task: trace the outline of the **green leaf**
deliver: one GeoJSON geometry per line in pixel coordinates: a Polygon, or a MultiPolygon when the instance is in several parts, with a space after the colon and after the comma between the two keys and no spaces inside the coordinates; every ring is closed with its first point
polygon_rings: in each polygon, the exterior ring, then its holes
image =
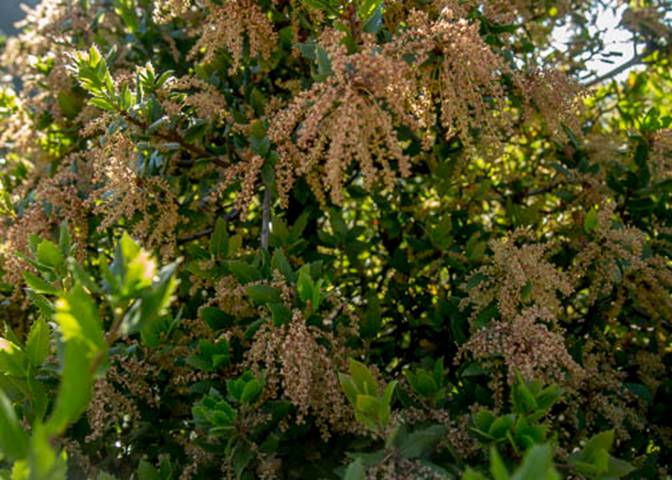
{"type": "Polygon", "coordinates": [[[526,453],[522,464],[511,477],[511,480],[528,480],[532,479],[547,480],[559,480],[560,478],[553,465],[553,453],[550,445],[538,445],[533,447],[526,453]]]}
{"type": "Polygon", "coordinates": [[[346,480],[366,480],[366,470],[362,461],[360,457],[351,462],[348,466],[345,472],[343,479],[346,480]]]}
{"type": "Polygon", "coordinates": [[[318,45],[315,49],[317,63],[318,69],[318,80],[321,81],[325,79],[329,76],[333,74],[331,63],[327,51],[322,47],[318,45]]]}
{"type": "Polygon", "coordinates": [[[116,109],[113,103],[107,99],[102,97],[93,97],[87,102],[91,105],[99,108],[106,111],[115,111],[116,109]]]}
{"type": "Polygon", "coordinates": [[[583,226],[584,232],[588,234],[598,227],[598,211],[594,206],[585,216],[583,226]]]}
{"type": "Polygon", "coordinates": [[[401,456],[408,459],[412,459],[420,457],[431,452],[434,447],[444,436],[446,432],[446,427],[439,425],[432,425],[430,427],[412,432],[405,437],[399,446],[399,452],[401,456]]]}
{"type": "Polygon", "coordinates": [[[490,449],[490,471],[494,479],[495,480],[509,480],[509,474],[496,448],[493,445],[490,449]]]}
{"type": "Polygon", "coordinates": [[[511,414],[507,415],[501,416],[494,421],[488,430],[488,434],[492,436],[497,439],[505,438],[507,433],[512,429],[514,423],[515,415],[511,414]]]}
{"type": "Polygon", "coordinates": [[[375,0],[375,2],[368,2],[371,3],[378,3],[377,7],[374,9],[372,13],[367,13],[367,16],[362,16],[365,22],[363,28],[365,32],[374,34],[378,32],[382,26],[383,22],[383,2],[380,0],[375,0]]]}
{"type": "Polygon", "coordinates": [[[229,270],[236,278],[240,282],[244,284],[261,279],[261,274],[258,269],[244,262],[238,260],[225,262],[229,270]]]}
{"type": "Polygon", "coordinates": [[[297,282],[297,289],[299,296],[300,300],[305,304],[313,298],[313,292],[314,286],[313,281],[310,275],[308,265],[304,265],[299,271],[299,274],[297,282]]]}
{"type": "Polygon", "coordinates": [[[23,378],[26,376],[27,370],[27,359],[25,354],[19,346],[8,340],[0,337],[0,373],[5,373],[14,377],[23,378]]]}
{"type": "Polygon", "coordinates": [[[8,460],[18,460],[27,457],[29,443],[28,436],[24,431],[20,424],[15,411],[11,403],[2,390],[0,390],[0,451],[8,460]]]}
{"type": "Polygon", "coordinates": [[[292,317],[292,313],[290,309],[281,303],[270,303],[269,306],[272,316],[272,321],[275,326],[280,326],[286,324],[290,322],[292,317]]]}
{"type": "Polygon", "coordinates": [[[366,365],[354,359],[350,359],[349,365],[350,367],[350,373],[356,387],[358,393],[369,395],[376,395],[377,393],[378,385],[375,379],[366,365]]]}
{"type": "Polygon", "coordinates": [[[23,273],[24,279],[29,288],[34,292],[40,294],[57,295],[59,292],[59,290],[46,281],[30,272],[27,271],[23,273]]]}
{"type": "Polygon", "coordinates": [[[41,264],[54,268],[57,268],[63,265],[65,259],[59,247],[54,243],[48,240],[44,240],[38,244],[36,255],[37,259],[41,264]]]}
{"type": "Polygon", "coordinates": [[[579,454],[579,458],[584,461],[591,463],[601,449],[607,452],[610,450],[614,440],[614,430],[609,430],[597,434],[590,438],[579,454]]]}
{"type": "Polygon", "coordinates": [[[248,381],[243,390],[240,399],[241,403],[245,403],[250,404],[257,400],[263,390],[263,386],[257,379],[253,379],[248,381]]]}
{"type": "Polygon", "coordinates": [[[360,326],[360,335],[366,338],[374,338],[379,333],[382,323],[382,317],[380,305],[380,301],[374,291],[367,297],[367,306],[363,320],[360,326]]]}
{"type": "Polygon", "coordinates": [[[496,419],[496,416],[489,410],[480,410],[473,415],[473,422],[476,428],[484,432],[488,432],[491,426],[496,419]]]}
{"type": "Polygon", "coordinates": [[[254,457],[254,453],[248,444],[242,441],[235,444],[232,459],[232,461],[236,480],[240,480],[243,476],[244,472],[248,465],[254,457]]]}
{"type": "Polygon", "coordinates": [[[227,223],[221,218],[217,218],[213,232],[210,239],[210,252],[215,258],[220,259],[225,258],[227,254],[229,238],[227,230],[227,223]]]}
{"type": "Polygon", "coordinates": [[[158,469],[144,459],[139,462],[137,472],[137,476],[138,480],[162,480],[160,475],[158,469]]]}
{"type": "Polygon", "coordinates": [[[534,410],[537,408],[537,403],[535,398],[528,388],[521,376],[517,373],[517,381],[512,390],[511,401],[512,399],[513,408],[516,413],[525,414],[534,410]]]}
{"type": "Polygon", "coordinates": [[[358,390],[357,392],[357,387],[350,376],[340,373],[339,372],[338,376],[341,387],[346,396],[352,405],[356,405],[358,390]]]}
{"type": "Polygon", "coordinates": [[[606,473],[606,477],[613,478],[620,478],[628,475],[635,470],[635,467],[628,462],[618,459],[610,455],[608,459],[608,468],[606,473]]]}
{"type": "MultiPolygon", "coordinates": [[[[69,424],[77,420],[87,408],[91,395],[91,391],[93,384],[93,373],[91,369],[96,357],[89,345],[79,338],[75,338],[65,342],[64,353],[64,365],[54,409],[47,423],[46,427],[51,435],[59,435],[63,433],[69,424]]],[[[101,350],[98,355],[102,354],[101,350]]]]}
{"type": "Polygon", "coordinates": [[[439,387],[436,383],[432,375],[424,370],[418,370],[417,372],[413,373],[409,371],[407,377],[411,386],[419,395],[430,398],[437,393],[439,387]]]}
{"type": "Polygon", "coordinates": [[[65,452],[57,454],[51,446],[50,437],[50,433],[42,424],[38,423],[33,426],[28,461],[30,472],[29,480],[66,480],[67,466],[65,452]]]}
{"type": "Polygon", "coordinates": [[[138,324],[143,342],[150,347],[154,347],[158,346],[161,321],[172,301],[178,285],[178,281],[175,274],[178,266],[178,262],[174,262],[161,268],[158,281],[153,284],[152,287],[143,292],[141,299],[140,320],[138,324]]]}
{"type": "Polygon", "coordinates": [[[34,321],[27,337],[25,351],[27,358],[33,366],[39,366],[45,361],[49,354],[50,344],[50,335],[49,328],[44,318],[40,317],[34,321]]]}
{"type": "Polygon", "coordinates": [[[468,467],[464,473],[462,477],[462,480],[487,480],[487,478],[481,473],[472,469],[472,468],[468,467]]]}
{"type": "Polygon", "coordinates": [[[44,295],[38,294],[30,289],[27,293],[27,295],[33,305],[38,308],[40,312],[47,318],[51,318],[55,312],[55,309],[53,305],[44,295]]]}
{"type": "Polygon", "coordinates": [[[82,341],[87,345],[89,350],[96,352],[107,349],[98,313],[98,308],[89,295],[79,286],[75,286],[72,290],[56,301],[56,311],[54,318],[58,324],[66,342],[73,340],[82,341]]]}
{"type": "Polygon", "coordinates": [[[273,269],[281,272],[287,281],[294,282],[295,278],[295,275],[292,268],[283,251],[279,248],[274,250],[271,261],[271,265],[273,269]]]}
{"type": "Polygon", "coordinates": [[[249,298],[258,304],[279,303],[282,301],[281,292],[278,288],[272,287],[265,285],[251,285],[246,288],[246,292],[249,298]]]}

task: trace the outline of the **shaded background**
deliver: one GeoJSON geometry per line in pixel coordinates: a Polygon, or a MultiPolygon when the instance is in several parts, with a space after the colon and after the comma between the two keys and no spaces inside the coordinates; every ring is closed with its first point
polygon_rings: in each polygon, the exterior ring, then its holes
{"type": "Polygon", "coordinates": [[[16,29],[14,27],[14,23],[24,17],[24,13],[20,6],[23,3],[31,6],[37,4],[39,0],[0,0],[0,34],[10,35],[16,33],[16,29]]]}

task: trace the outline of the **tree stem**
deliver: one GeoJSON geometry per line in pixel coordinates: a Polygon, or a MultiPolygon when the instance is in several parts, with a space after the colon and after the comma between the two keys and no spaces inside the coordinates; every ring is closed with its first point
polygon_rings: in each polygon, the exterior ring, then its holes
{"type": "Polygon", "coordinates": [[[266,185],[265,188],[262,209],[261,246],[263,250],[268,251],[269,242],[271,213],[271,189],[269,185],[266,185]]]}

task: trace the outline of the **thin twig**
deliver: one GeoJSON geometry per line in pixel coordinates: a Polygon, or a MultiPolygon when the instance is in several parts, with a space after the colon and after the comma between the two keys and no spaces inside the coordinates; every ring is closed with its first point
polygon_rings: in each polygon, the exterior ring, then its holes
{"type": "MultiPolygon", "coordinates": [[[[180,244],[184,243],[204,237],[210,235],[214,231],[214,227],[209,227],[202,230],[183,237],[178,238],[177,243],[180,244]]],[[[237,208],[233,208],[232,210],[222,216],[225,221],[229,221],[234,219],[238,216],[240,212],[237,208]]]]}
{"type": "MultiPolygon", "coordinates": [[[[224,168],[229,166],[228,162],[221,158],[213,155],[203,148],[188,142],[175,130],[171,130],[170,132],[166,133],[160,131],[150,134],[156,137],[166,141],[179,144],[183,149],[188,151],[197,157],[210,159],[219,166],[224,168]]],[[[136,119],[127,112],[122,111],[120,112],[125,120],[144,130],[148,130],[148,126],[146,122],[136,119]]]]}
{"type": "Polygon", "coordinates": [[[269,242],[270,228],[271,206],[271,189],[269,185],[266,185],[264,194],[263,205],[262,217],[261,240],[261,246],[263,250],[268,250],[269,242]]]}
{"type": "Polygon", "coordinates": [[[651,55],[651,52],[646,52],[646,51],[637,55],[636,55],[631,59],[618,67],[608,72],[601,76],[595,78],[583,84],[584,87],[589,88],[601,83],[612,78],[634,66],[641,64],[645,58],[651,55]]]}

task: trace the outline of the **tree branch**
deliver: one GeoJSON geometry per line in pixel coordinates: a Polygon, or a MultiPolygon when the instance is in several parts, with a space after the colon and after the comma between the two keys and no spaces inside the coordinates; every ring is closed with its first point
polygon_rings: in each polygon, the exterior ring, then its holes
{"type": "Polygon", "coordinates": [[[261,237],[261,245],[262,249],[267,251],[269,246],[271,207],[271,189],[269,185],[266,185],[264,193],[263,203],[261,237]]]}
{"type": "Polygon", "coordinates": [[[634,66],[641,64],[646,57],[650,56],[652,52],[644,52],[634,56],[628,61],[612,70],[583,84],[584,88],[590,88],[614,77],[634,66]]]}
{"type": "MultiPolygon", "coordinates": [[[[158,131],[150,135],[152,135],[166,141],[179,144],[184,150],[188,151],[198,157],[203,158],[210,159],[219,166],[224,168],[229,166],[228,162],[221,158],[213,155],[205,149],[188,142],[175,130],[166,133],[158,131]]],[[[146,122],[139,120],[133,117],[127,112],[121,110],[121,114],[125,120],[144,130],[148,129],[146,122]]]]}

